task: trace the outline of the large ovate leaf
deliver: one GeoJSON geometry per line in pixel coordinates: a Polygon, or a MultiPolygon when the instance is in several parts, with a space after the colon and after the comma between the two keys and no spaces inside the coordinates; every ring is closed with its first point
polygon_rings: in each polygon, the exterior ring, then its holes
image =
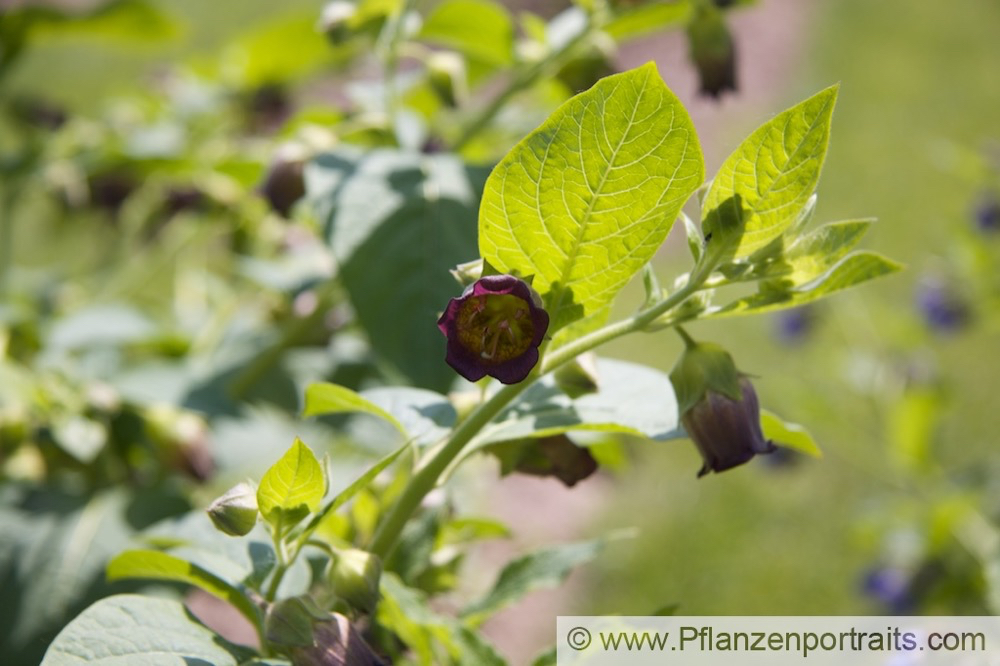
{"type": "Polygon", "coordinates": [[[739,230],[739,237],[731,251],[736,258],[744,257],[765,246],[793,224],[815,190],[827,150],[831,119],[838,88],[833,86],[776,116],[752,133],[721,166],[703,202],[703,227],[708,231],[723,227],[733,227],[739,230]]]}
{"type": "Polygon", "coordinates": [[[756,293],[709,312],[705,316],[723,316],[752,314],[795,307],[823,298],[836,292],[875,278],[898,271],[902,266],[876,253],[870,252],[856,252],[844,258],[825,273],[814,280],[803,285],[787,287],[781,284],[762,283],[761,289],[756,293]]]}
{"type": "Polygon", "coordinates": [[[678,424],[677,400],[670,379],[665,373],[642,365],[610,359],[597,359],[597,391],[572,400],[560,390],[551,375],[544,377],[504,411],[474,439],[468,451],[494,443],[530,437],[547,437],[575,430],[619,432],[661,440],[685,437],[678,424]]]}
{"type": "Polygon", "coordinates": [[[100,600],[88,608],[61,631],[49,648],[42,662],[42,666],[115,666],[130,664],[174,666],[178,664],[212,664],[216,666],[236,666],[252,656],[252,650],[232,645],[198,622],[180,602],[168,599],[135,595],[117,595],[100,600]]]}
{"type": "Polygon", "coordinates": [[[416,445],[433,444],[447,434],[454,425],[457,419],[455,408],[445,395],[432,391],[409,387],[377,387],[361,392],[363,397],[393,416],[404,428],[416,445]]]}
{"type": "Polygon", "coordinates": [[[319,156],[306,170],[307,190],[325,224],[327,239],[340,266],[340,276],[359,318],[383,364],[403,375],[413,384],[440,391],[449,389],[455,374],[444,362],[446,341],[434,324],[450,299],[460,293],[447,269],[476,256],[476,211],[485,174],[466,166],[453,155],[423,155],[391,150],[375,150],[363,157],[347,149],[319,156]]]}
{"type": "Polygon", "coordinates": [[[185,583],[196,587],[233,605],[252,623],[257,625],[260,620],[257,608],[252,601],[235,586],[197,565],[166,553],[150,550],[130,550],[117,555],[107,566],[106,575],[110,581],[129,579],[147,579],[185,583]]]}
{"type": "Polygon", "coordinates": [[[479,242],[481,256],[500,271],[534,277],[533,287],[542,294],[555,329],[603,309],[653,255],[665,239],[683,203],[703,181],[703,159],[695,130],[682,104],[664,84],[653,63],[606,78],[559,107],[541,126],[516,145],[490,174],[480,209],[479,242]]]}
{"type": "Polygon", "coordinates": [[[287,523],[293,524],[304,517],[307,513],[316,511],[326,490],[326,484],[322,468],[312,451],[297,438],[291,448],[262,477],[257,493],[258,506],[262,516],[273,524],[283,520],[287,523]]]}

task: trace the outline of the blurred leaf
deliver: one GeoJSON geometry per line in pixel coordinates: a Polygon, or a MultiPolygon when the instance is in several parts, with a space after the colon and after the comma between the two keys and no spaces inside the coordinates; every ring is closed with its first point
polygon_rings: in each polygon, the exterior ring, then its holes
{"type": "Polygon", "coordinates": [[[576,430],[588,430],[626,433],[661,440],[685,437],[679,429],[676,399],[670,379],[665,373],[639,364],[599,358],[597,362],[598,391],[572,400],[560,390],[551,376],[546,376],[524,392],[520,399],[507,408],[473,440],[467,451],[494,443],[532,437],[545,437],[576,430]]]}
{"type": "Polygon", "coordinates": [[[765,438],[773,440],[775,444],[788,448],[816,457],[822,457],[822,453],[818,445],[810,433],[802,426],[798,424],[784,421],[774,413],[762,409],[760,413],[761,427],[765,438]]]}
{"type": "Polygon", "coordinates": [[[442,545],[470,542],[498,538],[507,538],[512,534],[507,526],[495,519],[482,517],[470,517],[466,516],[450,520],[443,525],[439,538],[442,545]]]}
{"type": "Polygon", "coordinates": [[[391,414],[348,388],[328,383],[316,383],[309,386],[306,390],[303,416],[307,417],[333,413],[354,413],[358,412],[367,413],[385,420],[398,430],[405,437],[409,437],[406,428],[391,414]]]}
{"type": "Polygon", "coordinates": [[[615,17],[603,28],[606,32],[618,41],[626,41],[653,32],[662,31],[669,28],[683,25],[688,19],[691,14],[691,3],[687,0],[659,0],[661,1],[645,2],[632,7],[625,7],[617,11],[615,17]]]}
{"type": "Polygon", "coordinates": [[[212,664],[216,666],[238,666],[254,654],[249,648],[232,645],[198,622],[180,602],[168,599],[134,595],[118,595],[97,601],[62,630],[49,648],[42,662],[43,666],[106,665],[129,663],[157,664],[212,664]]]}
{"type": "Polygon", "coordinates": [[[457,420],[455,408],[446,396],[429,390],[405,387],[379,387],[362,391],[362,396],[395,417],[416,444],[422,446],[435,443],[448,434],[457,420]]]}
{"type": "Polygon", "coordinates": [[[377,622],[396,633],[417,659],[417,663],[462,666],[469,664],[488,666],[503,666],[507,663],[477,632],[454,618],[437,614],[430,608],[425,594],[407,586],[392,571],[382,575],[381,584],[382,599],[377,610],[377,622]]]}
{"type": "Polygon", "coordinates": [[[890,409],[887,421],[888,435],[891,456],[894,462],[910,472],[924,470],[932,461],[932,445],[937,435],[943,409],[940,391],[933,387],[921,387],[910,389],[904,392],[890,409]]]}
{"type": "Polygon", "coordinates": [[[470,58],[490,65],[501,66],[510,64],[513,59],[513,26],[511,18],[504,6],[489,0],[446,0],[437,5],[426,18],[417,37],[426,41],[451,48],[470,58]]]}
{"type": "Polygon", "coordinates": [[[257,627],[261,621],[257,607],[249,598],[228,582],[192,563],[166,553],[150,550],[128,550],[117,555],[107,566],[106,573],[108,580],[113,581],[125,579],[146,579],[179,582],[189,584],[233,605],[245,617],[257,627]]]}
{"type": "Polygon", "coordinates": [[[542,294],[555,329],[603,309],[660,247],[685,201],[703,181],[703,161],[693,125],[679,100],[669,91],[651,63],[634,70],[606,78],[557,109],[544,124],[518,143],[494,170],[488,181],[480,210],[479,239],[481,255],[500,271],[534,277],[533,287],[542,294]]]}
{"type": "Polygon", "coordinates": [[[104,39],[108,38],[147,42],[157,41],[176,37],[180,32],[179,24],[153,4],[144,0],[112,0],[98,5],[94,10],[82,13],[61,11],[52,6],[42,7],[27,7],[19,11],[33,15],[39,34],[43,36],[54,35],[80,35],[104,39]]]}
{"type": "Polygon", "coordinates": [[[485,597],[463,609],[461,616],[468,622],[477,625],[497,611],[520,599],[529,592],[538,589],[556,587],[562,583],[574,568],[595,558],[607,542],[607,538],[557,546],[536,551],[513,560],[502,570],[492,589],[485,597]]]}
{"type": "Polygon", "coordinates": [[[228,48],[224,73],[228,75],[237,74],[240,85],[252,87],[294,80],[311,72],[334,57],[329,44],[317,28],[317,17],[314,11],[304,12],[296,10],[275,18],[269,18],[265,24],[243,36],[228,48]]]}
{"type": "Polygon", "coordinates": [[[813,281],[791,288],[784,288],[780,282],[774,286],[768,282],[762,283],[758,293],[740,299],[720,308],[711,310],[706,316],[713,317],[752,314],[795,307],[823,298],[836,292],[875,278],[901,270],[902,266],[876,253],[868,252],[858,252],[849,255],[813,281]]]}
{"type": "Polygon", "coordinates": [[[53,436],[57,444],[65,451],[81,462],[90,464],[104,448],[108,440],[108,434],[106,426],[101,423],[79,415],[71,415],[54,423],[53,436]]]}
{"type": "Polygon", "coordinates": [[[714,178],[702,204],[703,218],[702,227],[708,234],[730,223],[743,232],[733,249],[737,258],[746,256],[767,245],[793,224],[815,190],[827,150],[831,119],[838,88],[833,86],[776,116],[752,133],[725,161],[714,178]]]}
{"type": "Polygon", "coordinates": [[[89,499],[66,495],[53,490],[31,492],[17,498],[19,488],[8,482],[0,504],[0,587],[4,601],[0,606],[0,649],[5,664],[36,664],[56,631],[93,600],[112,591],[102,575],[109,558],[127,546],[134,529],[127,521],[128,499],[124,493],[113,491],[97,495],[89,499]]]}
{"type": "Polygon", "coordinates": [[[49,332],[46,344],[51,348],[72,350],[93,346],[108,346],[121,345],[148,340],[157,333],[156,328],[152,322],[134,308],[123,305],[92,305],[75,312],[57,321],[49,332]]]}
{"type": "Polygon", "coordinates": [[[262,516],[272,525],[284,523],[286,527],[297,522],[310,512],[316,512],[327,489],[323,471],[313,452],[301,440],[296,439],[291,448],[263,476],[257,491],[258,505],[262,516]]]}
{"type": "Polygon", "coordinates": [[[320,156],[306,168],[307,191],[326,227],[326,236],[340,265],[340,274],[358,316],[382,362],[421,387],[444,391],[454,382],[454,372],[444,363],[445,340],[434,324],[451,297],[458,296],[456,286],[447,269],[476,256],[475,219],[484,172],[467,167],[453,155],[424,155],[381,149],[362,156],[346,149],[320,156]]]}

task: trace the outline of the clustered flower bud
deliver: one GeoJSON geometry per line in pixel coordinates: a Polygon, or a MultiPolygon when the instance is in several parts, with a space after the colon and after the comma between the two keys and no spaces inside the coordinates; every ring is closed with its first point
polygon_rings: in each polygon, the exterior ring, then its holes
{"type": "Polygon", "coordinates": [[[242,481],[214,501],[207,509],[208,516],[219,530],[231,536],[243,536],[249,533],[256,524],[258,513],[256,491],[251,484],[242,481]]]}
{"type": "Polygon", "coordinates": [[[760,408],[754,388],[748,378],[737,370],[731,356],[719,346],[708,343],[696,343],[685,336],[688,346],[670,375],[677,397],[682,425],[701,454],[704,464],[698,474],[699,478],[710,472],[721,472],[747,462],[756,455],[774,452],[777,447],[764,437],[760,422],[760,408]]]}
{"type": "Polygon", "coordinates": [[[488,375],[505,384],[517,383],[526,378],[538,361],[538,349],[548,329],[549,317],[526,282],[510,275],[494,275],[481,278],[467,288],[461,297],[452,299],[438,321],[438,327],[447,339],[446,362],[468,381],[476,381],[488,375]]]}

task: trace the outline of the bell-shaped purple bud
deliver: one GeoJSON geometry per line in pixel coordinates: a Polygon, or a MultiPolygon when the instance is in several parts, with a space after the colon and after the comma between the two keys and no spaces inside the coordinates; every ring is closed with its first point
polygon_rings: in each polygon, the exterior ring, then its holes
{"type": "Polygon", "coordinates": [[[545,336],[549,325],[549,314],[535,301],[536,297],[526,282],[510,275],[494,275],[481,278],[467,288],[461,297],[452,299],[438,321],[438,327],[447,339],[446,362],[468,381],[476,381],[488,375],[505,384],[513,384],[525,379],[537,363],[539,356],[538,348],[545,336]]]}
{"type": "Polygon", "coordinates": [[[770,453],[776,450],[775,445],[764,437],[760,423],[760,412],[758,400],[751,382],[744,376],[739,379],[740,399],[735,399],[710,389],[706,391],[702,399],[682,415],[682,424],[701,454],[705,463],[698,474],[699,478],[710,472],[721,472],[745,463],[758,454],[770,453]]]}
{"type": "Polygon", "coordinates": [[[713,6],[702,4],[698,9],[688,25],[687,30],[691,58],[700,74],[700,94],[717,98],[727,90],[735,91],[737,87],[736,78],[736,53],[732,38],[721,12],[713,6]]]}

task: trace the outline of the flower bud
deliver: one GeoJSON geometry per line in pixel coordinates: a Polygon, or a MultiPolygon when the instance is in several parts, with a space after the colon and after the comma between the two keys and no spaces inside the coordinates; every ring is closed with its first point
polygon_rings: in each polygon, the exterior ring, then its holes
{"type": "Polygon", "coordinates": [[[720,472],[747,462],[757,454],[770,453],[776,450],[775,444],[764,438],[761,427],[759,405],[754,388],[746,376],[739,380],[742,395],[739,400],[734,400],[725,395],[709,390],[703,400],[682,416],[682,424],[703,457],[704,465],[698,474],[699,478],[711,471],[720,472]]]}
{"type": "Polygon", "coordinates": [[[250,532],[256,524],[258,513],[256,490],[247,482],[239,483],[217,499],[208,507],[207,512],[214,525],[221,531],[232,536],[243,536],[250,532]]]}
{"type": "Polygon", "coordinates": [[[575,399],[597,391],[599,386],[598,381],[598,373],[596,363],[596,356],[589,352],[579,356],[556,370],[554,374],[555,383],[571,398],[575,399]]]}
{"type": "Polygon", "coordinates": [[[354,3],[346,0],[335,0],[326,5],[322,11],[320,21],[320,29],[334,45],[343,44],[351,36],[351,29],[350,25],[356,14],[356,8],[354,3]]]}
{"type": "Polygon", "coordinates": [[[438,327],[447,339],[446,362],[467,380],[475,382],[488,375],[505,384],[513,384],[524,380],[539,360],[538,348],[545,336],[549,323],[548,313],[536,301],[536,296],[526,282],[510,275],[492,275],[481,278],[467,288],[461,297],[452,299],[438,321],[438,327]]]}
{"type": "Polygon", "coordinates": [[[466,82],[467,78],[465,64],[461,56],[456,53],[448,51],[436,51],[427,58],[426,64],[429,84],[435,93],[447,107],[456,107],[463,101],[466,95],[466,82]]]}
{"type": "Polygon", "coordinates": [[[331,570],[331,583],[334,593],[355,608],[369,612],[373,611],[379,598],[379,581],[382,571],[381,561],[376,555],[360,549],[341,550],[331,570]]]}
{"type": "Polygon", "coordinates": [[[305,149],[295,144],[285,144],[278,149],[265,175],[264,180],[259,187],[260,192],[268,202],[273,210],[283,217],[288,217],[294,204],[305,195],[304,166],[307,157],[305,149]]]}
{"type": "Polygon", "coordinates": [[[313,623],[313,641],[310,647],[295,647],[290,650],[291,661],[294,666],[382,666],[386,663],[378,657],[344,615],[332,613],[326,621],[313,623]]]}
{"type": "Polygon", "coordinates": [[[749,379],[737,370],[731,356],[720,346],[709,343],[696,343],[681,332],[688,346],[670,375],[677,399],[682,425],[701,454],[704,464],[698,474],[699,478],[711,471],[720,472],[747,462],[757,454],[774,452],[776,448],[771,441],[764,438],[760,422],[760,411],[756,393],[749,379]]]}
{"type": "Polygon", "coordinates": [[[718,98],[724,90],[737,90],[735,70],[736,55],[732,39],[720,10],[708,5],[701,5],[687,28],[691,58],[697,67],[700,79],[700,90],[702,94],[718,98]]]}

